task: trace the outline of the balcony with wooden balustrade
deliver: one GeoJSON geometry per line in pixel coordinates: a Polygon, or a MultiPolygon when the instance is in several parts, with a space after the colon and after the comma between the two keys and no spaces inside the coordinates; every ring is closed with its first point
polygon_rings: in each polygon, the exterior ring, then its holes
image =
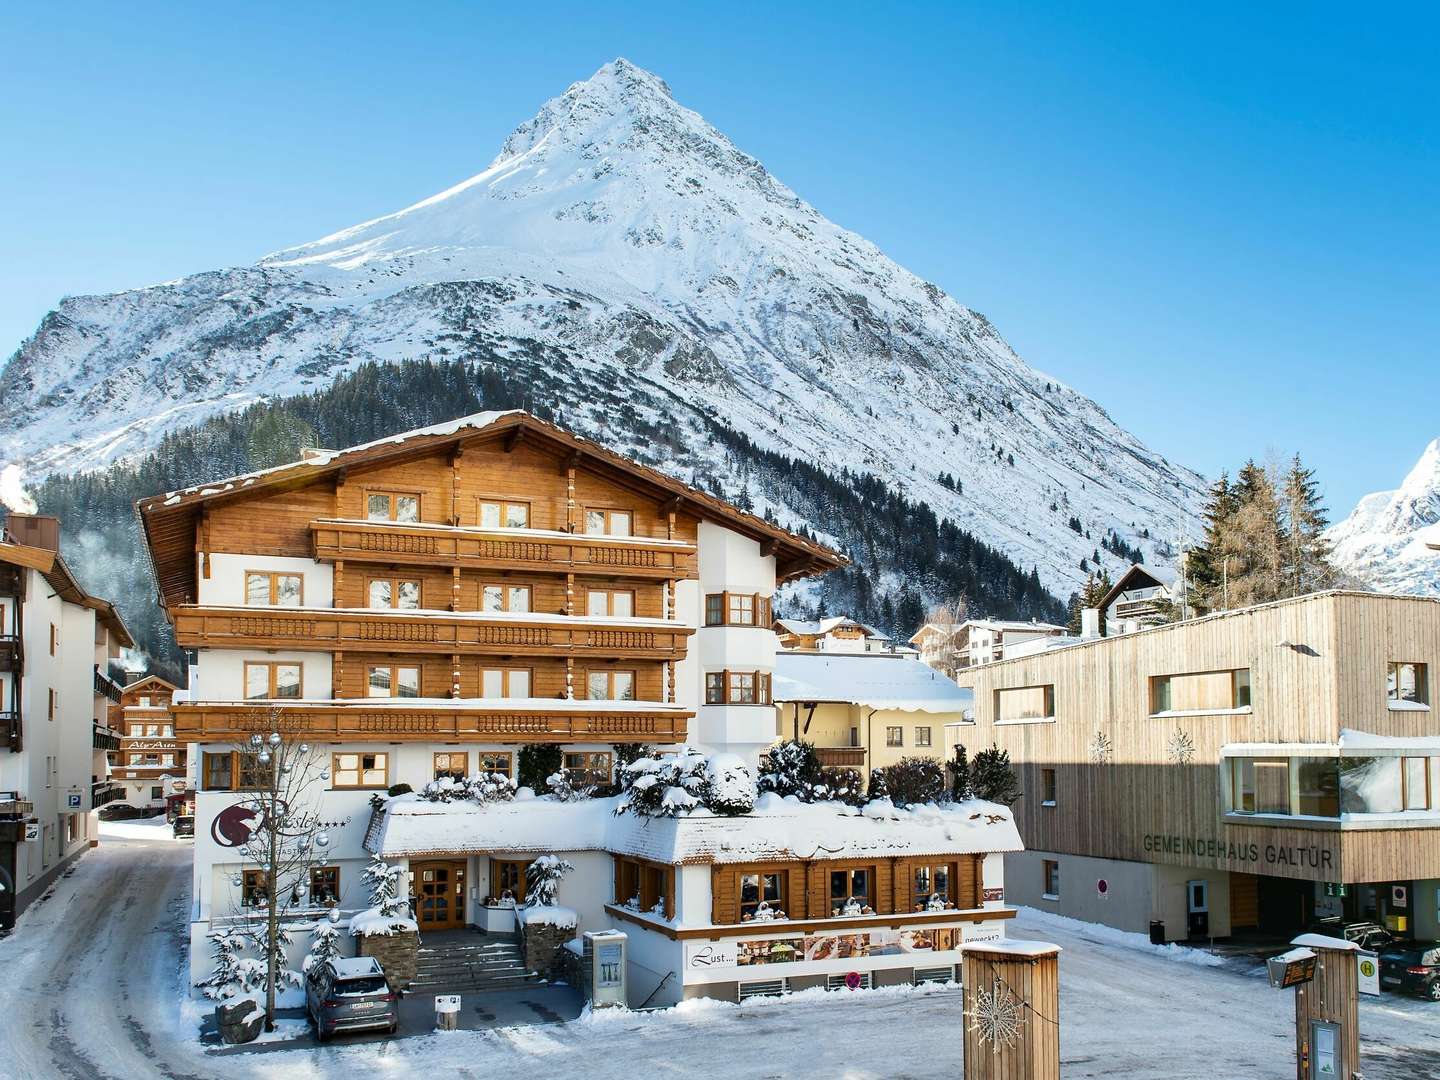
{"type": "Polygon", "coordinates": [[[196,742],[237,741],[275,730],[322,740],[354,742],[577,743],[597,742],[610,743],[683,744],[693,712],[652,702],[605,702],[537,699],[493,700],[410,699],[380,706],[373,698],[314,702],[281,702],[275,701],[179,704],[174,710],[178,738],[196,742]]]}
{"type": "Polygon", "coordinates": [[[618,537],[531,530],[438,526],[432,524],[321,519],[310,522],[314,559],[326,561],[579,574],[662,580],[692,579],[698,576],[695,545],[676,541],[638,537],[618,537]]]}
{"type": "Polygon", "coordinates": [[[411,612],[385,609],[257,608],[186,605],[173,609],[176,642],[183,648],[256,648],[388,653],[485,654],[683,660],[692,627],[655,620],[602,620],[537,614],[497,616],[478,612],[411,612]]]}

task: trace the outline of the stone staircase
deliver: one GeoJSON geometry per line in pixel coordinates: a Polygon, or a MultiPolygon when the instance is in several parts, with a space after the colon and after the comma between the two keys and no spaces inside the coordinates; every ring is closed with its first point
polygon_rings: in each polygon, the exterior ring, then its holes
{"type": "Polygon", "coordinates": [[[409,992],[425,994],[460,993],[517,988],[543,982],[543,977],[527,968],[522,957],[519,941],[513,936],[468,932],[425,935],[417,954],[416,975],[409,988],[409,992]]]}

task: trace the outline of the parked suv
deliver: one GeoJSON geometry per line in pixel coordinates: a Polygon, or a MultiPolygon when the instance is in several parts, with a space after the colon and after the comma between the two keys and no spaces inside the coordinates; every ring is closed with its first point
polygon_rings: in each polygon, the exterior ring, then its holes
{"type": "Polygon", "coordinates": [[[1363,949],[1374,951],[1384,950],[1395,941],[1395,934],[1376,922],[1355,922],[1347,923],[1338,918],[1318,920],[1311,928],[1311,932],[1350,941],[1363,949]]]}
{"type": "Polygon", "coordinates": [[[398,997],[389,987],[382,967],[374,956],[331,960],[313,967],[306,977],[306,1012],[315,1026],[317,1039],[323,1042],[336,1032],[382,1028],[394,1035],[398,1025],[398,997]]]}
{"type": "Polygon", "coordinates": [[[1394,943],[1380,954],[1380,975],[1382,987],[1423,996],[1433,1001],[1440,1001],[1440,942],[1426,942],[1407,941],[1394,943]]]}
{"type": "Polygon", "coordinates": [[[193,815],[180,815],[175,818],[172,823],[173,836],[177,838],[184,836],[194,837],[195,833],[195,820],[193,815]]]}

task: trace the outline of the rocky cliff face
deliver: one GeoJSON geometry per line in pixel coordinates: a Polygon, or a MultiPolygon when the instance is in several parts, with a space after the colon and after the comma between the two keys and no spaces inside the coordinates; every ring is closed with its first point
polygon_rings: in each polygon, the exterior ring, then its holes
{"type": "MultiPolygon", "coordinates": [[[[677,103],[661,79],[619,59],[566,90],[513,132],[487,170],[412,207],[271,256],[254,266],[216,271],[126,293],[65,299],[11,358],[0,377],[0,461],[20,462],[30,477],[101,467],[155,446],[166,433],[263,398],[321,388],[365,362],[415,358],[481,360],[509,375],[559,388],[564,424],[664,467],[679,456],[635,432],[669,422],[682,441],[705,427],[684,418],[712,417],[765,447],[840,471],[871,473],[1000,549],[1063,597],[1085,576],[1079,567],[1112,531],[1151,560],[1165,561],[1164,544],[1194,527],[1201,478],[1144,447],[1083,394],[1023,364],[987,320],[887,259],[874,245],[828,221],[703,119],[677,103]]],[[[690,461],[724,451],[685,443],[690,461]]]]}
{"type": "Polygon", "coordinates": [[[1427,545],[1440,543],[1440,439],[1430,442],[1398,490],[1365,495],[1348,517],[1331,528],[1326,535],[1333,545],[1333,558],[1337,566],[1372,587],[1384,591],[1440,596],[1440,553],[1427,545]]]}

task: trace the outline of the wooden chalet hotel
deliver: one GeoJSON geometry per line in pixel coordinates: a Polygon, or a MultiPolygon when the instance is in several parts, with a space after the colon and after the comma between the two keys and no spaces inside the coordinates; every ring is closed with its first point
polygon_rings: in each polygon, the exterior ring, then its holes
{"type": "Polygon", "coordinates": [[[210,922],[243,919],[255,904],[258,876],[239,859],[234,832],[215,821],[247,781],[240,746],[280,708],[283,725],[329,756],[328,789],[320,796],[334,862],[313,871],[310,904],[352,912],[368,906],[360,871],[374,854],[407,868],[421,932],[458,926],[512,932],[526,864],[540,853],[562,854],[577,867],[561,884],[560,902],[579,913],[579,931],[622,928],[631,934],[632,995],[658,1003],[694,994],[743,994],[746,968],[773,957],[793,962],[762,974],[767,985],[817,985],[856,968],[888,982],[955,965],[960,936],[1003,932],[1002,852],[1020,846],[1009,815],[979,816],[965,827],[806,813],[646,820],[615,816],[601,799],[575,805],[525,798],[468,812],[403,795],[375,817],[370,801],[393,787],[493,771],[515,776],[523,746],[555,743],[571,776],[609,783],[617,744],[735,754],[753,767],[777,731],[770,691],[776,648],[769,603],[777,584],[842,565],[837,553],[521,412],[484,413],[340,451],[311,451],[296,463],[143,500],[138,505],[161,599],[189,661],[189,685],[173,695],[176,740],[190,744],[197,778],[192,971],[206,974],[210,922]],[[793,915],[760,938],[753,922],[759,900],[793,915]],[[846,907],[865,913],[859,921],[836,917],[846,907]]]}

